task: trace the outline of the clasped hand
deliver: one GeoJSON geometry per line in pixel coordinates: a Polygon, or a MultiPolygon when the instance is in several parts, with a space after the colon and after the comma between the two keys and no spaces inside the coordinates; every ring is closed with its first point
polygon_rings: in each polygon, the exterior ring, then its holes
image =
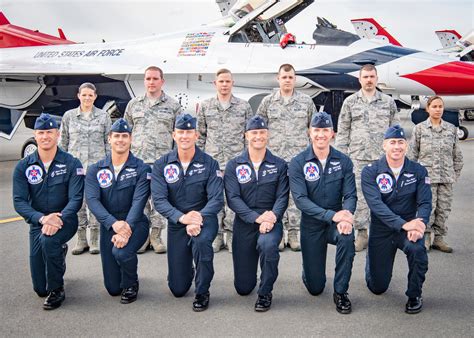
{"type": "Polygon", "coordinates": [[[43,234],[48,236],[52,236],[58,232],[61,228],[62,230],[63,222],[61,218],[59,218],[63,215],[60,213],[52,213],[44,216],[42,222],[42,228],[41,230],[43,234]]]}
{"type": "Polygon", "coordinates": [[[113,229],[116,234],[112,236],[111,240],[115,247],[120,248],[121,248],[125,247],[128,243],[129,239],[132,234],[132,231],[130,226],[127,222],[123,221],[116,221],[112,226],[113,229]]]}

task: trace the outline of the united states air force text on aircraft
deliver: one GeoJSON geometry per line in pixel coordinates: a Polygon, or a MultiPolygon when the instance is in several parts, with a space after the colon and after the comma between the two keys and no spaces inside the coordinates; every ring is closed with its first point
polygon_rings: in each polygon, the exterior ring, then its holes
{"type": "Polygon", "coordinates": [[[73,57],[101,57],[120,56],[125,49],[105,49],[99,50],[95,49],[93,50],[85,50],[61,51],[63,52],[55,51],[41,51],[36,53],[32,58],[50,58],[73,57]]]}

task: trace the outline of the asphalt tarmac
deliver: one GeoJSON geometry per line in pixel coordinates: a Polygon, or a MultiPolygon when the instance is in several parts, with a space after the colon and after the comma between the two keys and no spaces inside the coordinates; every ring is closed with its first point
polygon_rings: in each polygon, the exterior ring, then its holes
{"type": "MultiPolygon", "coordinates": [[[[353,307],[352,315],[337,314],[332,298],[335,248],[329,245],[327,264],[327,280],[325,292],[318,296],[311,296],[306,290],[301,280],[301,254],[286,249],[281,255],[279,267],[280,273],[273,292],[273,305],[268,313],[255,313],[253,307],[257,296],[255,290],[251,295],[243,297],[236,293],[233,286],[232,256],[226,251],[216,254],[214,260],[215,274],[211,289],[210,309],[201,313],[192,312],[193,288],[184,298],[174,298],[166,285],[167,265],[166,255],[158,255],[149,251],[139,257],[140,292],[137,302],[127,305],[119,304],[119,297],[110,297],[104,288],[99,255],[67,256],[67,271],[65,277],[66,300],[58,310],[44,312],[41,299],[32,290],[28,258],[28,225],[21,220],[9,219],[16,216],[11,203],[11,173],[17,161],[5,161],[5,156],[15,156],[16,151],[6,151],[2,143],[0,162],[0,249],[1,264],[0,317],[0,337],[83,336],[313,336],[435,336],[474,337],[472,309],[474,302],[473,282],[474,236],[473,229],[474,139],[461,142],[465,165],[460,180],[455,184],[453,210],[448,222],[449,230],[447,241],[454,249],[454,253],[446,254],[436,251],[429,252],[429,269],[423,290],[424,308],[419,315],[404,314],[406,299],[404,294],[407,283],[407,263],[403,253],[398,251],[390,287],[385,294],[376,296],[367,289],[364,276],[365,251],[356,254],[349,291],[353,307]]],[[[465,123],[473,136],[474,125],[465,123]]]]}

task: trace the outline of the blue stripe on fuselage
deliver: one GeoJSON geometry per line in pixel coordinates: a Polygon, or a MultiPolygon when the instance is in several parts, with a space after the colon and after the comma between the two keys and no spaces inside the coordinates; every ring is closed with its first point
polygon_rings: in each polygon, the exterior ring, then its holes
{"type": "Polygon", "coordinates": [[[371,63],[377,66],[405,56],[420,52],[416,50],[402,47],[390,45],[364,51],[330,63],[325,65],[304,70],[297,71],[296,74],[307,78],[327,88],[346,90],[359,90],[359,85],[358,80],[352,76],[347,74],[359,70],[363,64],[371,63]]]}

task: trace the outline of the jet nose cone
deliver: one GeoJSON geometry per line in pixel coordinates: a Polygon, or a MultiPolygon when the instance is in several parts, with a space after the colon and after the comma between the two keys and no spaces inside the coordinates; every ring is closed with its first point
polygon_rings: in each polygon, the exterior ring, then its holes
{"type": "Polygon", "coordinates": [[[458,61],[454,61],[433,67],[414,73],[402,75],[400,76],[406,78],[413,80],[430,88],[438,95],[469,95],[474,94],[474,63],[458,61]]]}

